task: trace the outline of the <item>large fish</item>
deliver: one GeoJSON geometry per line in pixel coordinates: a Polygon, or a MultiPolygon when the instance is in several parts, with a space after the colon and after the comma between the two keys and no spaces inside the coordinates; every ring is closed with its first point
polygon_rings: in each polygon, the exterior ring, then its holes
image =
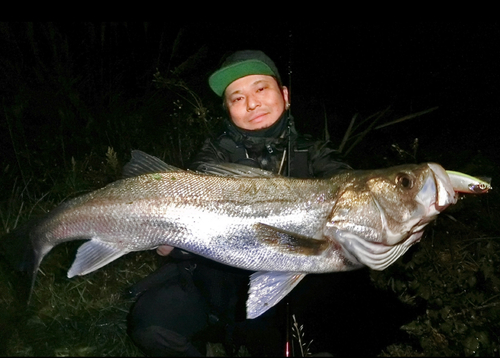
{"type": "Polygon", "coordinates": [[[32,287],[41,261],[54,246],[70,240],[87,240],[78,250],[67,276],[85,275],[132,251],[150,250],[162,245],[170,245],[225,264],[257,272],[251,276],[247,312],[247,318],[257,317],[284,297],[306,274],[353,270],[365,266],[382,271],[405,253],[409,247],[420,240],[425,226],[449,205],[456,203],[456,194],[447,172],[438,164],[405,165],[379,170],[347,171],[327,179],[295,179],[276,176],[264,171],[229,165],[207,166],[208,174],[182,170],[168,165],[156,158],[139,151],[133,151],[132,160],[125,168],[126,178],[112,183],[103,188],[65,202],[53,210],[28,232],[31,247],[29,256],[25,263],[33,278],[32,287]]]}

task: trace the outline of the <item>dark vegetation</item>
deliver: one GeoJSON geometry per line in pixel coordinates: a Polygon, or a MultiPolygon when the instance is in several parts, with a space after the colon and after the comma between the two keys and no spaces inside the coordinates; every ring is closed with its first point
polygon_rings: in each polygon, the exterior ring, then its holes
{"type": "MultiPolygon", "coordinates": [[[[67,199],[98,188],[119,178],[123,164],[129,160],[131,149],[140,149],[183,168],[205,138],[219,131],[223,115],[219,101],[209,91],[206,80],[226,50],[200,35],[211,27],[169,28],[165,25],[138,23],[0,23],[0,57],[2,108],[0,119],[0,220],[0,234],[5,234],[32,218],[42,215],[67,199]]],[[[301,79],[295,80],[292,101],[299,130],[330,137],[341,148],[347,162],[356,168],[373,168],[411,162],[435,161],[451,170],[492,177],[493,191],[486,195],[466,196],[429,226],[422,241],[396,263],[383,272],[370,272],[370,286],[390,302],[398,302],[409,315],[399,319],[397,328],[380,324],[400,312],[395,306],[382,307],[384,300],[374,302],[367,297],[359,312],[378,311],[386,313],[375,322],[363,321],[355,322],[365,334],[342,327],[353,315],[332,310],[332,325],[339,325],[339,334],[349,331],[351,348],[338,348],[342,354],[355,353],[367,342],[374,346],[362,352],[383,356],[498,356],[500,347],[500,263],[499,196],[495,184],[499,174],[499,155],[496,143],[489,134],[491,118],[498,118],[499,110],[488,99],[498,98],[489,85],[499,79],[497,73],[487,71],[482,63],[474,63],[474,73],[470,76],[464,66],[477,57],[450,56],[440,71],[453,73],[464,81],[469,77],[489,79],[463,93],[452,90],[460,81],[448,81],[443,92],[420,94],[415,88],[409,97],[392,95],[391,100],[375,95],[364,101],[344,100],[343,105],[327,106],[329,94],[307,95],[312,80],[304,81],[304,91],[300,92],[301,79]],[[383,341],[374,342],[366,331],[387,329],[383,341]],[[354,116],[354,124],[344,142],[343,138],[354,116]],[[454,95],[461,105],[450,105],[454,95]]],[[[31,306],[25,307],[26,284],[23,276],[14,270],[4,256],[0,260],[0,356],[143,356],[126,335],[126,316],[132,302],[122,294],[128,287],[157,268],[161,261],[153,252],[132,253],[87,276],[68,279],[66,273],[72,262],[78,241],[58,246],[44,260],[36,283],[31,306]]],[[[296,316],[290,324],[295,337],[295,354],[316,353],[327,348],[320,342],[332,342],[331,349],[342,346],[344,338],[319,336],[306,318],[296,316]]],[[[493,56],[486,58],[486,65],[498,64],[493,56]]],[[[214,344],[213,355],[225,354],[214,344]]],[[[277,62],[283,68],[287,59],[278,57],[277,62]]],[[[415,75],[405,78],[418,83],[420,79],[415,75]]],[[[343,99],[356,90],[346,88],[343,99]]],[[[274,35],[288,37],[286,31],[274,35]]]]}

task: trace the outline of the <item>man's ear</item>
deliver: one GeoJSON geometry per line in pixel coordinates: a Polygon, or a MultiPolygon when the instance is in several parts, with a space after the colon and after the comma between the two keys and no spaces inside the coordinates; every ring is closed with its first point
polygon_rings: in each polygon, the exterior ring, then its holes
{"type": "Polygon", "coordinates": [[[282,86],[282,90],[283,98],[285,102],[285,107],[288,108],[290,104],[289,97],[289,92],[287,87],[286,86],[282,86]]]}

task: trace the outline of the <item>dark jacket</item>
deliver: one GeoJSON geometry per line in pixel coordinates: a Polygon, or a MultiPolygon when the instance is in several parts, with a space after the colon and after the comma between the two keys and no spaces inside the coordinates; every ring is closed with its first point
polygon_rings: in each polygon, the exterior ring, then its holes
{"type": "Polygon", "coordinates": [[[343,169],[351,169],[348,165],[339,161],[339,152],[332,148],[331,142],[327,141],[315,140],[309,135],[304,135],[297,133],[292,118],[286,114],[270,128],[257,131],[247,131],[236,127],[230,121],[226,121],[226,130],[215,140],[209,138],[205,141],[201,150],[193,160],[190,169],[199,171],[203,171],[203,163],[239,163],[263,169],[286,176],[301,178],[316,177],[327,177],[343,169]]]}
{"type": "MultiPolygon", "coordinates": [[[[135,343],[148,355],[202,355],[207,341],[222,342],[229,356],[237,352],[240,345],[245,345],[251,354],[257,356],[275,356],[283,354],[286,326],[285,303],[280,303],[256,319],[245,319],[246,312],[245,305],[247,295],[250,271],[233,268],[175,248],[166,259],[169,263],[131,288],[130,293],[139,297],[129,316],[129,334],[135,343]]],[[[204,172],[204,163],[239,163],[294,177],[325,177],[351,167],[338,161],[338,152],[332,148],[329,142],[313,140],[308,136],[298,134],[290,117],[285,115],[269,128],[257,131],[244,131],[227,122],[225,131],[215,140],[207,139],[189,169],[204,172]]],[[[308,276],[289,295],[290,301],[296,297],[301,303],[295,304],[294,312],[305,303],[301,298],[304,292],[314,291],[316,299],[324,289],[309,285],[309,281],[317,282],[308,276]]],[[[315,303],[314,299],[308,298],[305,302],[315,303]]]]}

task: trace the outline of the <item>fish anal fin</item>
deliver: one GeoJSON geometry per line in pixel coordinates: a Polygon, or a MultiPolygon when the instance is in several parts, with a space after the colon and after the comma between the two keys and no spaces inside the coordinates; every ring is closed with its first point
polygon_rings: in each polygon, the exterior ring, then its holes
{"type": "Polygon", "coordinates": [[[250,283],[249,296],[246,303],[247,309],[247,318],[252,319],[261,315],[280,301],[306,276],[306,273],[294,272],[256,272],[250,276],[250,283]]]}
{"type": "Polygon", "coordinates": [[[284,230],[262,223],[255,224],[255,228],[258,240],[276,248],[289,252],[293,252],[305,255],[320,255],[329,245],[329,241],[325,239],[316,239],[284,230]]]}
{"type": "Polygon", "coordinates": [[[67,275],[70,278],[77,275],[84,275],[94,271],[104,266],[122,256],[128,253],[128,251],[118,248],[110,244],[94,239],[92,239],[80,246],[77,251],[76,257],[67,275]]]}

